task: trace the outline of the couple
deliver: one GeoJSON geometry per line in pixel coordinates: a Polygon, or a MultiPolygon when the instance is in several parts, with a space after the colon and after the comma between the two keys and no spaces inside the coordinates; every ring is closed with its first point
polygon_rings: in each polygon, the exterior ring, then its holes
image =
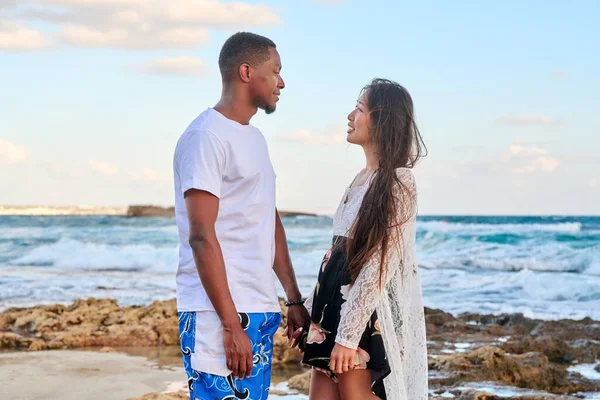
{"type": "Polygon", "coordinates": [[[274,336],[282,319],[272,270],[287,293],[287,335],[289,340],[303,351],[303,363],[312,367],[310,394],[312,400],[355,399],[424,400],[428,397],[425,327],[419,276],[414,252],[417,193],[411,169],[421,155],[422,142],[414,121],[412,99],[403,87],[391,81],[376,79],[363,89],[355,109],[349,115],[347,142],[363,147],[367,164],[346,190],[334,217],[332,245],[318,267],[318,282],[309,297],[303,302],[289,255],[284,229],[275,207],[276,179],[263,134],[249,122],[260,107],[268,114],[274,112],[284,83],[280,74],[281,61],[273,41],[255,34],[243,32],[232,35],[221,48],[219,64],[223,85],[221,101],[198,116],[179,138],[174,155],[174,174],[177,224],[181,241],[177,277],[177,299],[181,348],[192,400],[267,399],[269,390],[274,336]]]}

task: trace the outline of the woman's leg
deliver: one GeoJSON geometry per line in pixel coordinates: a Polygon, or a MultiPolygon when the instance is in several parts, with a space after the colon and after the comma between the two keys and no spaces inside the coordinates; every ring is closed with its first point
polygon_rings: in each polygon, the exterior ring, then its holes
{"type": "Polygon", "coordinates": [[[365,369],[355,369],[357,370],[352,370],[337,376],[338,380],[338,388],[341,399],[346,400],[379,400],[379,397],[373,394],[371,390],[372,381],[371,372],[365,369]]]}
{"type": "Polygon", "coordinates": [[[340,395],[338,389],[338,385],[330,378],[324,373],[313,369],[311,373],[311,378],[309,394],[309,400],[341,400],[340,395]]]}

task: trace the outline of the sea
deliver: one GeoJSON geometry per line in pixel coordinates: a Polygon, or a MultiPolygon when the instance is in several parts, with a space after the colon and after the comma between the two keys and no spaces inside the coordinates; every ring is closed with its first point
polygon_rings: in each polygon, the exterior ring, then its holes
{"type": "MultiPolygon", "coordinates": [[[[419,216],[417,223],[417,254],[425,306],[456,314],[471,312],[496,314],[507,313],[522,313],[527,317],[543,319],[580,318],[590,317],[600,321],[600,216],[419,216]]],[[[156,300],[175,298],[175,276],[178,259],[178,236],[173,218],[129,218],[122,215],[122,210],[105,208],[55,210],[51,208],[28,209],[28,215],[10,215],[21,211],[0,207],[0,309],[58,303],[68,304],[79,298],[114,298],[122,305],[146,305],[156,300]]],[[[314,286],[321,259],[332,241],[332,219],[328,216],[298,216],[283,219],[293,264],[302,293],[306,296],[314,286]]],[[[278,285],[279,294],[283,296],[283,289],[278,285]]]]}

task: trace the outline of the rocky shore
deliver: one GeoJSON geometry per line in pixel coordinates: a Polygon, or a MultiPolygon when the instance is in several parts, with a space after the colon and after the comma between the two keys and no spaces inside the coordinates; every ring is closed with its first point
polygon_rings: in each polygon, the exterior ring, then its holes
{"type": "MultiPolygon", "coordinates": [[[[600,391],[600,379],[585,372],[600,373],[600,322],[589,319],[549,321],[530,319],[520,314],[498,315],[463,314],[454,316],[439,310],[426,308],[431,398],[436,399],[448,398],[481,400],[508,399],[565,399],[586,398],[586,394],[600,391]],[[484,392],[509,392],[515,394],[507,396],[484,392]]],[[[81,299],[70,305],[55,305],[8,309],[0,314],[0,349],[7,350],[37,351],[55,349],[126,347],[150,347],[178,345],[177,316],[175,301],[158,301],[148,306],[120,307],[114,299],[81,299]]],[[[285,317],[275,337],[274,365],[299,364],[302,355],[295,349],[290,349],[283,334],[286,323],[285,317]]],[[[289,379],[289,387],[306,393],[310,371],[289,379]]],[[[185,399],[185,393],[149,394],[143,399],[185,399]]]]}

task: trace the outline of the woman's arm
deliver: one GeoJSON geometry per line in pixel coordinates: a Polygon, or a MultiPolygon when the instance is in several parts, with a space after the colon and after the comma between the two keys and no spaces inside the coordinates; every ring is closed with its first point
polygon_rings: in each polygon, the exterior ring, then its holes
{"type": "MultiPolygon", "coordinates": [[[[376,308],[383,289],[401,268],[402,257],[401,242],[401,227],[390,227],[389,243],[385,262],[384,275],[382,279],[382,288],[380,284],[380,268],[382,253],[379,248],[362,269],[350,290],[346,300],[341,309],[341,317],[335,342],[350,349],[356,349],[369,320],[376,308]]],[[[414,178],[411,171],[406,169],[398,169],[397,174],[403,185],[406,195],[402,196],[396,190],[396,197],[399,222],[405,222],[416,215],[416,192],[414,178]],[[407,202],[399,199],[411,199],[407,202]]]]}

